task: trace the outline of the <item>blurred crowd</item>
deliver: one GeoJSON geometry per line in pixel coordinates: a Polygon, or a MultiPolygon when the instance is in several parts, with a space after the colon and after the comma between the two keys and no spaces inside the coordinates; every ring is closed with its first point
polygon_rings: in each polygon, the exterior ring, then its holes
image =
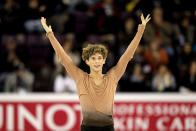
{"type": "Polygon", "coordinates": [[[75,83],[59,62],[51,45],[47,38],[40,22],[40,18],[43,16],[47,19],[47,23],[51,25],[56,37],[76,65],[88,73],[89,69],[81,59],[81,52],[83,47],[90,43],[102,43],[108,48],[109,52],[106,64],[104,66],[103,73],[107,72],[111,67],[115,65],[134,37],[137,31],[138,24],[141,24],[140,16],[143,12],[144,16],[151,13],[151,20],[147,26],[139,46],[137,49],[133,58],[129,63],[125,73],[119,82],[117,89],[118,92],[196,92],[196,10],[191,2],[184,0],[57,0],[53,1],[43,0],[0,0],[0,92],[17,92],[21,93],[30,92],[55,92],[60,93],[65,92],[76,93],[75,83]]]}

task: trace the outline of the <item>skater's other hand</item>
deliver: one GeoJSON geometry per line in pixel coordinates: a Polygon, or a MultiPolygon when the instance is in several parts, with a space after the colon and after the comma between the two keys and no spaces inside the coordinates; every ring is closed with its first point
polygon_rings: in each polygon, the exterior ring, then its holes
{"type": "Polygon", "coordinates": [[[41,23],[43,27],[46,32],[46,33],[51,32],[52,32],[52,29],[50,25],[49,27],[46,23],[46,18],[42,17],[41,18],[41,23]]]}
{"type": "Polygon", "coordinates": [[[149,21],[151,18],[149,13],[145,19],[142,13],[141,17],[142,25],[144,25],[145,26],[149,21]]]}

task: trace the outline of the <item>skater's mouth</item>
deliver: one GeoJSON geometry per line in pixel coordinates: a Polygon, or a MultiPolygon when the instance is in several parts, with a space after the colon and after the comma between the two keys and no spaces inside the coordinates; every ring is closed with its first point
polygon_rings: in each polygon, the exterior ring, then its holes
{"type": "Polygon", "coordinates": [[[99,68],[101,66],[99,65],[94,65],[94,67],[99,68]]]}

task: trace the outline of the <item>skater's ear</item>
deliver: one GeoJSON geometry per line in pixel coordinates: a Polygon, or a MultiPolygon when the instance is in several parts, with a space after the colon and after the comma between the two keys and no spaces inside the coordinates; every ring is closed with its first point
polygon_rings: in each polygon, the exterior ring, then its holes
{"type": "Polygon", "coordinates": [[[84,61],[86,62],[85,63],[89,66],[89,64],[90,64],[88,59],[84,61]]]}

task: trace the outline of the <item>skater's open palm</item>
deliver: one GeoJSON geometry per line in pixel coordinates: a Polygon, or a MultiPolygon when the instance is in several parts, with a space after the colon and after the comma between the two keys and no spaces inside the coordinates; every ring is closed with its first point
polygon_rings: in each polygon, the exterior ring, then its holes
{"type": "Polygon", "coordinates": [[[52,32],[52,29],[50,25],[49,27],[46,23],[46,18],[42,17],[41,18],[41,23],[43,27],[46,32],[46,33],[51,32],[52,32]]]}

